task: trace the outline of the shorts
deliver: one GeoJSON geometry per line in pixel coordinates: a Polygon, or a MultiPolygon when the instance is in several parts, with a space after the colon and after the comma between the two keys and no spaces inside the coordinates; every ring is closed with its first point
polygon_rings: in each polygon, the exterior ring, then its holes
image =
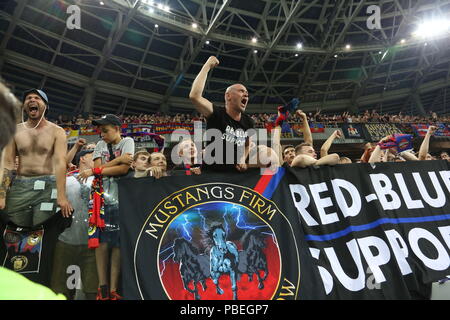
{"type": "Polygon", "coordinates": [[[42,224],[56,213],[57,209],[57,202],[56,180],[55,176],[45,175],[47,176],[37,176],[31,177],[17,176],[14,180],[6,196],[6,205],[4,210],[0,211],[0,214],[6,214],[9,220],[18,226],[25,227],[33,227],[42,224]]]}
{"type": "Polygon", "coordinates": [[[82,291],[86,294],[96,294],[98,286],[98,276],[96,264],[95,250],[88,249],[87,245],[73,245],[67,244],[61,241],[58,241],[55,247],[53,269],[51,281],[51,289],[58,293],[62,293],[68,298],[73,298],[76,287],[75,279],[69,279],[69,276],[73,278],[76,272],[80,273],[82,287],[82,291]]]}
{"type": "Polygon", "coordinates": [[[119,234],[120,236],[119,217],[119,209],[118,205],[105,205],[104,209],[104,213],[105,227],[100,234],[99,239],[100,243],[108,243],[111,247],[118,248],[120,247],[120,239],[119,234]]]}

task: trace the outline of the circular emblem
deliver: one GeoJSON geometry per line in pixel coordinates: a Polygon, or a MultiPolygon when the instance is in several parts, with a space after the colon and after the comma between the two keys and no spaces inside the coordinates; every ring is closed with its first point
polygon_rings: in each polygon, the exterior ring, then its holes
{"type": "Polygon", "coordinates": [[[20,242],[21,238],[19,234],[14,232],[9,232],[7,231],[4,236],[4,239],[7,244],[18,244],[16,243],[20,242]]]}
{"type": "Polygon", "coordinates": [[[248,300],[260,299],[267,300],[273,297],[279,284],[281,260],[276,237],[271,227],[244,206],[223,202],[203,204],[188,210],[181,214],[170,223],[160,243],[159,258],[159,268],[160,278],[169,298],[175,300],[202,299],[207,300],[224,299],[229,300],[238,298],[248,300]],[[191,283],[185,288],[183,282],[191,283]]]}
{"type": "Polygon", "coordinates": [[[300,269],[296,240],[289,221],[274,203],[251,189],[236,185],[221,183],[213,183],[189,187],[172,194],[157,205],[149,215],[137,240],[134,256],[134,267],[138,290],[142,299],[205,300],[249,300],[296,299],[298,292],[300,269]],[[154,285],[159,277],[160,286],[154,285]],[[279,241],[283,242],[283,247],[279,246],[279,241]]]}
{"type": "Polygon", "coordinates": [[[41,240],[41,234],[39,233],[33,233],[28,237],[27,241],[28,245],[33,246],[37,245],[41,240]]]}
{"type": "Polygon", "coordinates": [[[23,270],[27,267],[28,263],[28,259],[24,256],[15,256],[11,258],[11,264],[13,268],[14,271],[18,272],[23,270]]]}

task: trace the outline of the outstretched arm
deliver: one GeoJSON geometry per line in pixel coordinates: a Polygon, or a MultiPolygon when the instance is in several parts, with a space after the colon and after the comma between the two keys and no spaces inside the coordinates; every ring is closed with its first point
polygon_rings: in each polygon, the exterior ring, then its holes
{"type": "Polygon", "coordinates": [[[321,158],[327,156],[330,148],[335,139],[338,138],[338,139],[342,138],[342,134],[341,134],[340,130],[335,130],[331,136],[325,141],[321,148],[320,154],[321,158]]]}
{"type": "Polygon", "coordinates": [[[204,65],[192,84],[191,93],[190,91],[189,97],[192,102],[195,106],[197,111],[206,117],[209,117],[213,112],[213,106],[210,101],[203,97],[203,93],[209,71],[211,70],[219,64],[219,60],[215,57],[211,56],[204,65]]]}
{"type": "Polygon", "coordinates": [[[86,140],[82,138],[80,138],[73,146],[66,156],[66,162],[68,166],[71,163],[75,156],[78,151],[86,144],[86,140]]]}
{"type": "Polygon", "coordinates": [[[297,110],[297,113],[301,118],[303,122],[303,130],[304,142],[313,145],[313,140],[310,128],[308,121],[307,116],[302,110],[297,110]]]}
{"type": "Polygon", "coordinates": [[[436,132],[437,128],[438,127],[432,126],[430,126],[426,134],[419,150],[419,160],[426,160],[427,155],[429,150],[429,144],[431,136],[436,132]]]}

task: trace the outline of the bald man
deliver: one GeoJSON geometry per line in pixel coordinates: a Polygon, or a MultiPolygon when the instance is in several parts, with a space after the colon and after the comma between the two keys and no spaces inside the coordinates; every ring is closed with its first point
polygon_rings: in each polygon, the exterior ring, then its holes
{"type": "MultiPolygon", "coordinates": [[[[196,108],[207,120],[207,129],[215,129],[219,130],[221,134],[220,139],[222,143],[222,148],[215,148],[213,156],[215,161],[210,165],[208,158],[208,146],[206,149],[205,156],[206,168],[218,171],[245,171],[248,167],[245,162],[248,158],[250,151],[251,132],[246,132],[254,127],[254,123],[250,116],[244,113],[249,100],[249,95],[246,87],[241,84],[234,84],[227,88],[224,96],[225,102],[225,107],[219,107],[214,105],[207,99],[203,97],[203,93],[209,71],[219,65],[219,61],[216,57],[211,56],[204,65],[193,83],[189,97],[196,108]]],[[[258,154],[275,154],[269,151],[260,150],[262,146],[258,146],[258,154]]],[[[262,167],[269,164],[259,159],[255,166],[262,167]]],[[[208,145],[217,147],[219,141],[214,141],[208,145]]]]}

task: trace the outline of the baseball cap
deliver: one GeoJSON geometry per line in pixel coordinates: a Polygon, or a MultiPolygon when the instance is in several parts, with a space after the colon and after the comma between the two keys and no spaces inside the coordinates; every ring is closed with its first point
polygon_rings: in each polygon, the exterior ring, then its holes
{"type": "Polygon", "coordinates": [[[23,94],[23,101],[24,103],[26,98],[29,94],[34,93],[38,94],[43,100],[44,100],[48,107],[49,105],[49,101],[47,96],[45,92],[39,89],[37,89],[33,88],[35,89],[30,89],[25,91],[23,94]]]}
{"type": "Polygon", "coordinates": [[[92,124],[98,126],[110,124],[116,126],[122,126],[122,123],[120,119],[116,116],[112,114],[107,114],[98,119],[94,120],[93,119],[92,124]]]}
{"type": "Polygon", "coordinates": [[[93,153],[94,151],[94,149],[86,149],[77,153],[74,158],[74,162],[73,163],[77,166],[79,166],[79,164],[81,157],[83,157],[87,154],[93,153]]]}

